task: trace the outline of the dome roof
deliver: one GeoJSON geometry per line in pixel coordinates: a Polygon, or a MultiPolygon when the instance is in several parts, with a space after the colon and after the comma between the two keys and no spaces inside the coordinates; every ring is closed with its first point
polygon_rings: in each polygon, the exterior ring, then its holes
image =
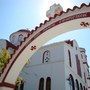
{"type": "Polygon", "coordinates": [[[30,33],[30,30],[28,29],[21,29],[16,32],[25,32],[30,33]]]}

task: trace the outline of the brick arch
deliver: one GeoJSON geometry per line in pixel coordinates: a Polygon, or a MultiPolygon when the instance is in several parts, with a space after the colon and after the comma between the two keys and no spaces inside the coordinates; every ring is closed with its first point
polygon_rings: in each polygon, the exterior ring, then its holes
{"type": "Polygon", "coordinates": [[[90,28],[90,4],[88,5],[83,4],[79,7],[76,7],[76,6],[72,9],[73,10],[69,9],[65,12],[62,12],[62,14],[58,16],[59,15],[55,15],[54,17],[49,19],[48,21],[46,20],[43,24],[41,23],[39,27],[36,27],[34,31],[33,30],[30,36],[29,34],[29,37],[21,44],[13,55],[11,59],[9,61],[11,62],[9,62],[1,76],[0,90],[14,90],[15,84],[15,82],[17,78],[19,75],[19,74],[24,66],[27,62],[30,57],[44,44],[51,39],[57,36],[67,32],[72,31],[79,29],[80,30],[84,28],[90,28]]]}

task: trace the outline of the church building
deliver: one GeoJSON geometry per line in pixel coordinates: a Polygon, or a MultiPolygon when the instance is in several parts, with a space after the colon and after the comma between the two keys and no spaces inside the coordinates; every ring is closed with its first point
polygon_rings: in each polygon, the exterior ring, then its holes
{"type": "Polygon", "coordinates": [[[68,41],[64,41],[48,45],[41,47],[30,59],[28,64],[26,64],[21,73],[20,76],[23,80],[24,84],[24,90],[56,90],[88,90],[88,84],[89,68],[87,60],[86,50],[84,48],[80,48],[75,40],[69,41],[71,40],[66,40],[68,41]]]}

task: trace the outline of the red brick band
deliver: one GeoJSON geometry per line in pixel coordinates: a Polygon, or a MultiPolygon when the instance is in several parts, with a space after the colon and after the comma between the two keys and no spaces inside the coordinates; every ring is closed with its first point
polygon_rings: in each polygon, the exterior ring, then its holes
{"type": "Polygon", "coordinates": [[[7,87],[15,89],[15,85],[5,82],[1,82],[3,83],[0,83],[0,87],[7,87]]]}

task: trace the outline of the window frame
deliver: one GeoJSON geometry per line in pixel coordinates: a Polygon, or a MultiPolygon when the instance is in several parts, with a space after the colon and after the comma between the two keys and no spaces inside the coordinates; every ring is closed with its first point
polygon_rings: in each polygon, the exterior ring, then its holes
{"type": "Polygon", "coordinates": [[[51,90],[51,78],[49,77],[47,77],[46,82],[46,90],[51,90]]]}
{"type": "Polygon", "coordinates": [[[44,51],[43,56],[42,64],[43,63],[49,62],[50,58],[50,52],[51,51],[48,50],[44,51]],[[49,58],[47,57],[45,57],[46,52],[47,53],[49,53],[49,58]],[[45,59],[46,58],[49,60],[45,61],[45,59]]]}
{"type": "Polygon", "coordinates": [[[72,67],[71,55],[70,49],[69,51],[68,49],[68,53],[69,61],[69,66],[72,67]]]}
{"type": "Polygon", "coordinates": [[[44,78],[40,78],[39,82],[39,86],[38,90],[44,90],[44,78]]]}

